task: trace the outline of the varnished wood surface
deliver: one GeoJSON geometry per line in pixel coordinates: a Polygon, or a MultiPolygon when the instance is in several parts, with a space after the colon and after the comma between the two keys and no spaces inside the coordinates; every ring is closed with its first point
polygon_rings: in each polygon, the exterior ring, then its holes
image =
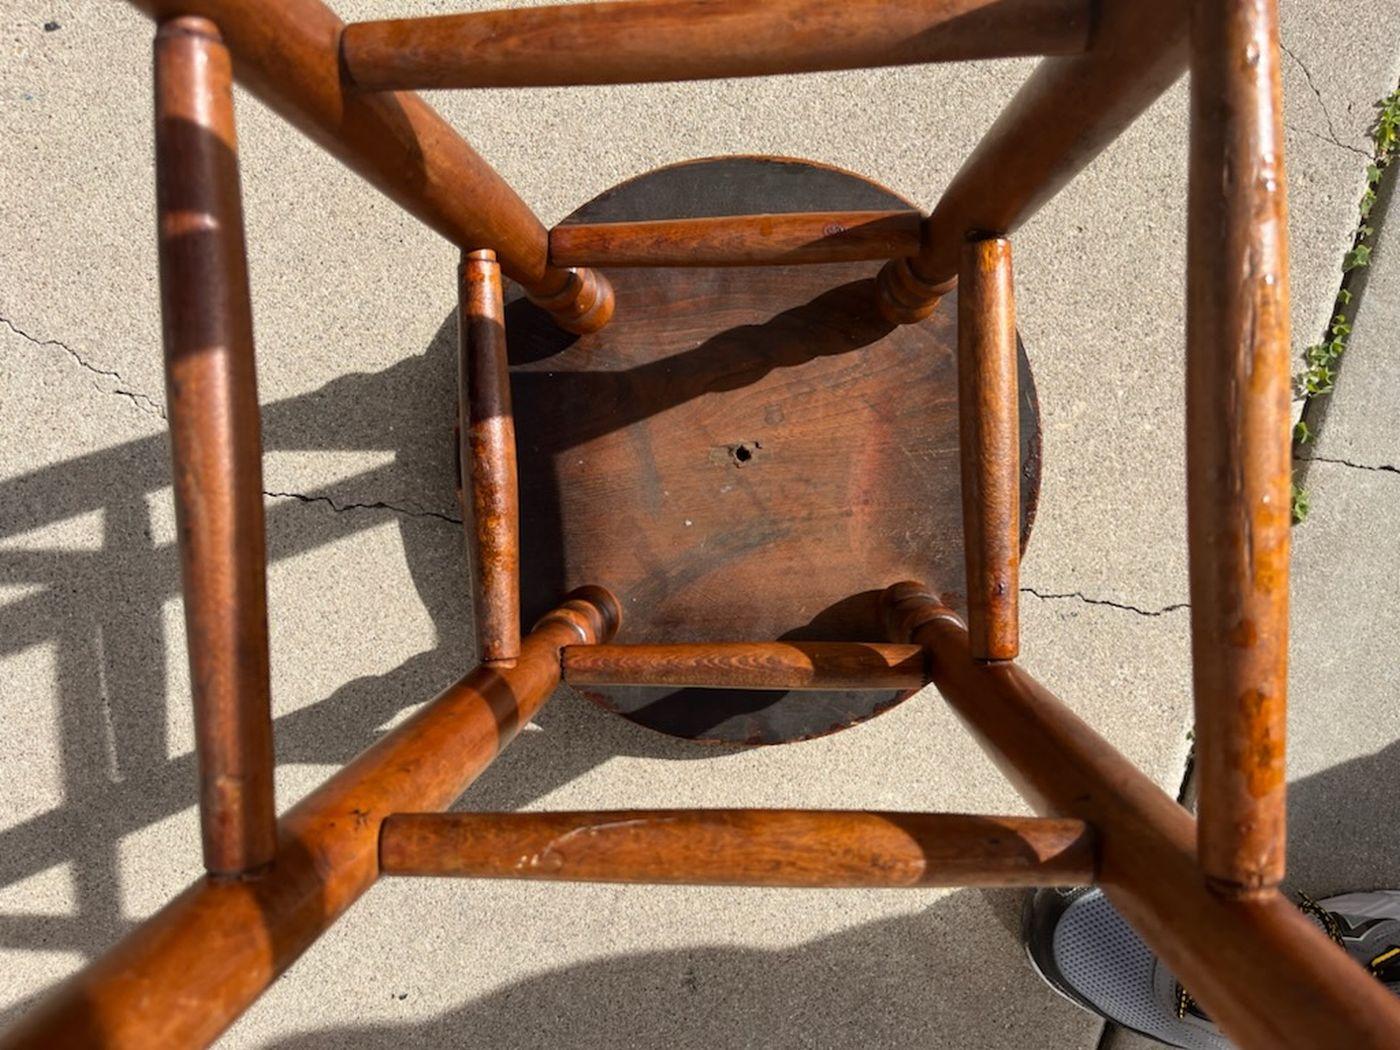
{"type": "Polygon", "coordinates": [[[890,259],[915,254],[920,246],[921,215],[914,210],[892,211],[806,212],[591,224],[571,223],[550,230],[550,259],[556,266],[683,266],[772,265],[890,259]]]}
{"type": "Polygon", "coordinates": [[[578,334],[595,332],[609,322],[615,309],[614,293],[610,282],[599,270],[586,268],[561,269],[550,266],[541,282],[527,287],[527,294],[531,301],[552,315],[555,323],[566,331],[578,334]]]}
{"type": "Polygon", "coordinates": [[[32,1050],[97,1046],[116,1048],[197,1047],[209,1044],[378,878],[380,824],[389,813],[437,809],[449,805],[516,736],[558,685],[560,647],[605,638],[616,614],[577,595],[524,640],[515,668],[478,668],[423,707],[291,809],[280,821],[278,862],[257,880],[199,880],[95,961],[45,995],[0,1040],[0,1048],[32,1050]]]}
{"type": "Polygon", "coordinates": [[[496,251],[505,274],[520,282],[571,331],[586,331],[604,325],[611,311],[605,283],[595,276],[579,281],[547,264],[547,231],[520,198],[450,125],[417,95],[407,92],[357,93],[341,82],[339,44],[343,22],[319,0],[131,0],[132,4],[157,19],[189,15],[206,17],[218,26],[233,55],[238,81],[283,117],[405,209],[458,246],[468,250],[485,247],[496,251]]]}
{"type": "Polygon", "coordinates": [[[512,417],[500,268],[492,251],[480,250],[464,254],[459,267],[459,425],[462,492],[469,495],[463,508],[474,589],[475,622],[480,660],[490,665],[509,664],[518,656],[520,640],[519,555],[519,516],[514,425],[512,417]]]}
{"type": "Polygon", "coordinates": [[[1271,0],[1192,4],[1191,152],[1188,239],[1186,431],[1191,610],[1201,862],[1209,878],[1223,892],[1248,893],[1277,884],[1283,878],[1285,855],[1285,766],[1291,454],[1291,398],[1286,194],[1276,6],[1271,0]]]}
{"type": "Polygon", "coordinates": [[[209,20],[191,17],[166,21],[158,31],[154,51],[156,158],[162,321],[174,488],[200,783],[200,807],[204,862],[210,872],[232,876],[271,864],[276,846],[266,582],[266,557],[259,410],[234,119],[231,60],[215,26],[209,20]]]}
{"type": "Polygon", "coordinates": [[[972,658],[964,624],[916,584],[904,584],[889,591],[885,603],[892,638],[927,645],[935,686],[1025,799],[1042,815],[1081,818],[1096,830],[1099,854],[1098,879],[1116,906],[1238,1046],[1249,1048],[1390,1047],[1400,1044],[1400,1001],[1347,956],[1277,891],[1265,891],[1252,900],[1228,899],[1210,890],[1196,861],[1195,823],[1184,809],[1013,661],[982,663],[972,658]]]}
{"type": "MultiPolygon", "coordinates": [[[[566,343],[529,307],[507,305],[522,505],[523,602],[527,619],[555,595],[594,578],[613,588],[628,616],[618,640],[630,643],[710,642],[742,639],[868,641],[880,638],[877,594],[887,582],[921,574],[959,602],[963,588],[954,316],[938,314],[926,324],[895,328],[874,315],[870,285],[877,263],[818,266],[614,270],[619,313],[603,332],[566,343]]],[[[838,170],[775,158],[742,157],[693,162],[653,172],[606,192],[565,221],[592,223],[818,209],[832,211],[899,209],[906,203],[880,187],[838,170]]],[[[588,688],[585,695],[641,724],[690,739],[759,745],[809,737],[854,724],[898,702],[900,691],[816,694],[588,688]]],[[[1022,541],[1027,537],[1040,477],[1034,388],[1022,355],[1019,412],[1022,464],[1022,541]]]]}
{"type": "MultiPolygon", "coordinates": [[[[870,269],[852,264],[846,285],[812,288],[788,266],[728,284],[641,277],[632,286],[636,343],[568,342],[536,321],[517,370],[561,360],[569,373],[610,377],[557,404],[546,485],[612,457],[622,469],[542,498],[560,579],[576,572],[588,544],[623,583],[630,621],[666,636],[692,608],[709,628],[789,617],[789,635],[867,631],[875,592],[846,593],[853,564],[874,569],[868,587],[913,564],[935,587],[900,586],[884,602],[887,623],[925,649],[938,687],[1033,804],[1079,834],[1089,821],[1099,834],[1099,873],[1111,899],[1238,1044],[1247,1047],[1394,1047],[1400,1040],[1400,1004],[1271,888],[1281,872],[1287,537],[1287,297],[1276,14],[1271,0],[1221,5],[1195,0],[1188,359],[1188,469],[1196,689],[1203,790],[1198,866],[1192,818],[1011,661],[978,661],[943,581],[956,559],[943,550],[907,557],[887,536],[920,528],[898,500],[946,516],[951,502],[928,502],[947,486],[945,445],[916,443],[947,432],[946,381],[926,431],[900,417],[911,383],[946,374],[949,334],[935,324],[907,344],[850,306],[852,285],[871,296],[870,269]],[[740,504],[713,486],[667,488],[700,449],[725,449],[737,470],[796,438],[809,449],[772,488],[746,482],[740,504]],[[712,443],[762,408],[769,442],[712,443]],[[691,505],[706,511],[697,548],[666,534],[671,515],[694,527],[691,505]],[[826,517],[833,491],[845,520],[826,517]]],[[[568,601],[523,641],[518,666],[477,670],[386,737],[283,818],[277,863],[247,878],[206,878],[28,1011],[0,1044],[25,1047],[205,1045],[378,877],[381,829],[392,814],[444,805],[504,747],[558,681],[561,648],[607,636],[619,623],[620,603],[597,592],[568,601]]],[[[226,492],[247,490],[256,420],[241,241],[227,164],[233,144],[225,60],[210,26],[192,21],[162,35],[157,77],[162,271],[177,486],[187,578],[227,562],[190,557],[198,502],[213,492],[213,518],[247,530],[253,519],[226,492]],[[167,93],[190,54],[218,91],[167,93]],[[193,125],[189,151],[169,148],[181,122],[193,125]]],[[[550,268],[540,225],[488,167],[414,95],[347,93],[340,83],[340,22],[315,0],[138,0],[157,17],[213,17],[251,88],[400,203],[459,243],[492,246],[533,297],[574,330],[593,331],[612,315],[613,297],[600,273],[550,268]]],[[[844,885],[876,871],[918,881],[981,879],[1050,825],[1023,821],[1013,838],[982,839],[984,824],[949,833],[951,821],[1003,819],[899,814],[649,813],[407,817],[432,864],[520,865],[507,850],[471,860],[487,828],[498,846],[530,845],[551,877],[844,885]]],[[[892,322],[918,320],[952,281],[956,247],[968,232],[1005,233],[1026,218],[1179,73],[1186,4],[1105,2],[1089,56],[1047,61],[988,135],[924,226],[921,253],[883,269],[881,308],[892,322]]],[[[825,169],[749,160],[708,167],[697,194],[684,167],[610,191],[588,209],[656,218],[655,203],[711,214],[725,190],[783,183],[810,207],[822,185],[844,187],[824,206],[854,209],[884,192],[825,169]]],[[[817,719],[780,697],[742,711],[717,707],[681,734],[710,739],[791,739],[844,726],[877,711],[839,695],[817,719]]],[[[224,629],[265,650],[248,629],[246,587],[228,599],[224,629]]],[[[676,732],[675,710],[648,701],[635,720],[676,732]]],[[[818,9],[834,19],[872,10],[863,3],[818,9]]],[[[257,654],[241,674],[259,702],[257,654]]],[[[594,70],[608,63],[580,52],[568,58],[594,70]]],[[[194,609],[191,639],[213,622],[194,609]]],[[[734,46],[696,61],[741,57],[734,46]]],[[[835,41],[842,56],[869,41],[835,41]]],[[[997,3],[998,16],[1033,4],[997,3]]]]}
{"type": "Polygon", "coordinates": [[[943,193],[926,223],[920,255],[888,264],[879,276],[879,305],[884,316],[897,323],[911,323],[929,315],[956,280],[960,247],[970,233],[1005,235],[1012,233],[1082,170],[1184,72],[1187,64],[1188,0],[1154,0],[1150,3],[1104,0],[1099,4],[1092,49],[1082,56],[1046,58],[998,116],[943,193]]]}
{"type": "Polygon", "coordinates": [[[1002,237],[968,242],[963,248],[958,297],[958,359],[961,472],[968,621],[973,656],[979,659],[1015,659],[1019,645],[1019,442],[1017,412],[1017,352],[1011,243],[1002,237]]]}
{"type": "Polygon", "coordinates": [[[566,4],[353,23],[344,32],[343,55],[348,78],[362,89],[552,86],[670,81],[857,68],[1023,55],[1079,53],[1088,46],[1092,19],[1090,0],[847,0],[834,4],[819,0],[632,0],[625,2],[566,4]]]}
{"type": "Polygon", "coordinates": [[[1080,820],[950,814],[832,810],[665,810],[531,813],[394,814],[384,821],[380,839],[380,865],[385,874],[603,882],[786,887],[878,887],[1082,885],[1094,881],[1095,857],[1092,831],[1080,820]]]}
{"type": "Polygon", "coordinates": [[[819,642],[721,643],[722,642],[660,645],[599,645],[567,647],[563,653],[563,679],[574,687],[634,685],[705,689],[850,690],[875,689],[916,690],[928,683],[923,650],[918,646],[881,643],[819,642]]]}

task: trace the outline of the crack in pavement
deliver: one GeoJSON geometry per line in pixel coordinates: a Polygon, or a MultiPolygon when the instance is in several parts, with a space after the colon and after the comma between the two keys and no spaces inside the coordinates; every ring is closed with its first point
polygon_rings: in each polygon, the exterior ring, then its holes
{"type": "MultiPolygon", "coordinates": [[[[275,498],[287,498],[306,503],[324,503],[337,512],[380,509],[409,517],[433,518],[457,525],[463,524],[461,519],[440,512],[397,505],[382,501],[338,503],[327,496],[311,496],[299,493],[263,491],[264,496],[275,498]]],[[[99,367],[92,364],[73,348],[60,340],[39,338],[22,329],[7,317],[0,316],[0,322],[14,334],[35,346],[60,348],[84,370],[101,378],[123,384],[126,380],[116,371],[99,367]]],[[[163,420],[168,418],[163,406],[144,393],[119,387],[112,390],[94,383],[96,389],[123,397],[141,412],[157,416],[163,420]]]]}
{"type": "Polygon", "coordinates": [[[1299,458],[1307,462],[1320,462],[1348,467],[1354,469],[1372,472],[1384,472],[1400,474],[1400,466],[1385,464],[1374,465],[1358,463],[1343,459],[1313,455],[1299,458]]]}
{"type": "Polygon", "coordinates": [[[358,510],[385,510],[406,516],[438,519],[461,526],[462,519],[443,513],[431,510],[410,508],[381,501],[339,503],[327,496],[319,495],[307,495],[302,493],[264,490],[263,495],[267,497],[292,499],[304,503],[324,503],[337,513],[343,513],[358,510]]]}
{"type": "MultiPolygon", "coordinates": [[[[83,369],[97,376],[122,384],[126,382],[118,372],[93,365],[74,349],[60,340],[37,338],[18,326],[7,317],[0,316],[0,321],[14,334],[38,347],[58,347],[83,369]]],[[[95,383],[94,388],[125,398],[141,412],[157,416],[163,420],[167,418],[164,408],[151,397],[141,392],[120,387],[109,390],[95,383]]]]}
{"type": "Polygon", "coordinates": [[[1358,147],[1348,145],[1339,141],[1335,138],[1308,128],[1286,123],[1285,128],[1290,131],[1306,135],[1325,143],[1363,157],[1370,161],[1372,156],[1358,147]]]}
{"type": "Polygon", "coordinates": [[[1329,134],[1325,136],[1317,136],[1339,147],[1353,152],[1369,160],[1373,159],[1372,154],[1358,147],[1342,142],[1339,137],[1329,109],[1308,67],[1289,47],[1280,42],[1280,48],[1299,67],[1315,97],[1327,124],[1329,134]]]}
{"type": "Polygon", "coordinates": [[[1130,612],[1147,617],[1158,617],[1190,607],[1188,603],[1177,603],[1165,606],[1157,610],[1146,609],[1126,603],[1106,599],[1089,597],[1079,591],[1063,593],[1042,593],[1034,588],[1022,586],[1019,590],[1042,600],[1051,600],[1074,599],[1093,605],[1105,606],[1130,612]]]}

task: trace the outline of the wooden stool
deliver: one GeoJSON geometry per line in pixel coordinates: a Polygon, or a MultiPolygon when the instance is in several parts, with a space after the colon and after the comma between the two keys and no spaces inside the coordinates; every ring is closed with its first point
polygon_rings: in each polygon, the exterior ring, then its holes
{"type": "Polygon", "coordinates": [[[1275,0],[634,0],[345,25],[318,0],[134,0],[155,19],[156,156],[168,401],[201,782],[205,877],[30,1010],[0,1042],[9,1047],[206,1045],[383,874],[787,886],[1098,885],[1230,1037],[1243,1047],[1400,1046],[1400,1004],[1282,898],[1290,465],[1287,253],[1275,0]],[[460,456],[482,663],[277,819],[273,797],[259,423],[233,116],[232,64],[249,90],[462,250],[460,456]],[[1187,306],[1187,503],[1200,821],[1196,821],[1016,664],[1018,566],[1037,500],[1039,465],[1034,386],[1015,331],[1010,235],[1189,66],[1192,90],[1187,306]],[[805,162],[758,157],[697,161],[650,173],[603,194],[551,231],[412,89],[616,83],[756,75],[1032,54],[1046,56],[927,215],[863,178],[805,162]],[[690,739],[765,744],[848,727],[932,682],[1040,816],[758,810],[444,813],[564,680],[637,723],[690,739]]]}

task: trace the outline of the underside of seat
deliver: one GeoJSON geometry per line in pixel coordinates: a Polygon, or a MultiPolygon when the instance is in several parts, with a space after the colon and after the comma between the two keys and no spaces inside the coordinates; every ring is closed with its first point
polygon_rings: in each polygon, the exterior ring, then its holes
{"type": "MultiPolygon", "coordinates": [[[[919,325],[891,325],[873,307],[877,261],[812,265],[611,269],[618,306],[612,322],[592,335],[568,336],[519,292],[506,311],[520,480],[523,606],[528,623],[576,587],[604,579],[623,607],[619,641],[637,643],[753,640],[882,641],[877,599],[883,587],[904,579],[921,579],[951,606],[965,608],[958,432],[956,292],[919,325]]],[[[698,160],[658,169],[610,189],[577,210],[562,225],[813,211],[896,210],[913,206],[865,178],[816,163],[772,157],[741,156],[698,160]]],[[[858,723],[910,695],[893,691],[802,692],[584,687],[591,700],[642,725],[689,740],[768,745],[821,735],[858,723]]],[[[1028,361],[1020,354],[1021,542],[1029,538],[1040,482],[1039,419],[1028,361]]]]}

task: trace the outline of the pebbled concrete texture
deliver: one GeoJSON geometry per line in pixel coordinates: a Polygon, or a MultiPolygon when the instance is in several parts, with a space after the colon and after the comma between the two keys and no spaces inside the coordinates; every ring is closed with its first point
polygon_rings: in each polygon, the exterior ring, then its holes
{"type": "Polygon", "coordinates": [[[1400,210],[1396,206],[1396,167],[1391,164],[1382,180],[1368,223],[1375,229],[1370,266],[1356,273],[1353,329],[1333,393],[1326,400],[1316,428],[1325,437],[1305,453],[1310,461],[1304,465],[1309,484],[1325,484],[1330,472],[1321,463],[1385,472],[1400,469],[1400,442],[1393,422],[1400,418],[1400,358],[1394,353],[1395,333],[1400,326],[1400,236],[1395,228],[1400,221],[1400,210]]]}
{"type": "MultiPolygon", "coordinates": [[[[0,1024],[199,874],[190,714],[164,428],[155,261],[148,22],[120,2],[11,0],[0,11],[0,242],[0,660],[9,761],[0,766],[0,1024]]],[[[224,1046],[437,1044],[475,1038],[490,1045],[1092,1047],[1100,1025],[1043,988],[1020,959],[1017,894],[972,891],[832,894],[398,881],[377,886],[226,1035],[224,1046]]],[[[288,806],[474,659],[451,477],[453,250],[240,92],[238,116],[264,414],[279,805],[288,806]]],[[[1016,237],[1020,322],[1040,387],[1046,467],[1039,519],[1025,569],[1025,664],[1171,791],[1181,776],[1189,715],[1181,403],[1186,127],[1181,83],[1016,237]]],[[[614,182],[669,161],[738,151],[798,155],[864,172],[927,208],[1034,63],[1015,61],[689,85],[433,95],[441,110],[550,223],[614,182]]],[[[461,803],[477,809],[689,805],[858,806],[1022,813],[1024,807],[931,693],[851,733],[775,750],[710,753],[649,736],[563,692],[461,803]]],[[[1306,345],[1326,320],[1361,186],[1368,106],[1396,82],[1395,0],[1371,0],[1340,19],[1319,0],[1296,0],[1283,8],[1296,344],[1306,345]]],[[[383,4],[338,3],[347,20],[385,15],[383,4]]],[[[393,7],[404,15],[472,6],[406,2],[393,7]]],[[[1318,480],[1314,527],[1332,521],[1318,480]]],[[[1330,468],[1382,492],[1384,478],[1330,468]]]]}
{"type": "MultiPolygon", "coordinates": [[[[1390,168],[1370,222],[1376,227],[1371,267],[1355,301],[1355,323],[1319,433],[1302,467],[1313,510],[1293,534],[1292,609],[1289,726],[1288,891],[1302,891],[1319,900],[1341,893],[1400,887],[1400,829],[1395,820],[1392,784],[1400,763],[1400,663],[1395,655],[1400,619],[1395,599],[1400,580],[1395,522],[1400,519],[1400,433],[1396,427],[1400,373],[1396,334],[1400,313],[1400,217],[1394,207],[1397,167],[1390,168]]],[[[1157,1042],[1118,1030],[1100,1050],[1150,1050],[1157,1042]]]]}
{"type": "Polygon", "coordinates": [[[1371,221],[1377,230],[1367,280],[1355,301],[1355,324],[1316,444],[1308,449],[1307,482],[1312,510],[1305,525],[1295,530],[1294,606],[1290,722],[1290,880],[1314,897],[1350,890],[1400,887],[1400,837],[1386,785],[1400,760],[1400,680],[1395,653],[1400,621],[1394,597],[1400,573],[1394,524],[1400,511],[1400,433],[1396,427],[1400,378],[1396,334],[1400,313],[1400,215],[1396,208],[1396,166],[1386,176],[1371,221]]]}

